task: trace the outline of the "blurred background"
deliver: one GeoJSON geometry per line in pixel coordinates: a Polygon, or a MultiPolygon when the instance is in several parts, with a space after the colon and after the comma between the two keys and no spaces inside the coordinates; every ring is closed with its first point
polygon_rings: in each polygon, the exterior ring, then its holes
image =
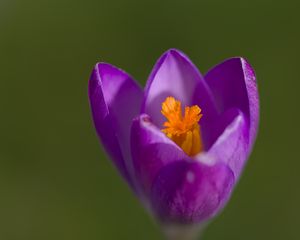
{"type": "Polygon", "coordinates": [[[210,224],[203,236],[203,240],[268,239],[300,239],[300,192],[299,125],[300,121],[299,100],[300,5],[298,0],[275,1],[269,0],[154,0],[150,1],[134,0],[0,0],[0,202],[0,240],[68,240],[163,239],[159,229],[151,220],[122,180],[102,150],[95,133],[91,119],[87,95],[87,83],[92,68],[97,61],[106,61],[124,69],[143,85],[157,58],[168,48],[178,48],[185,52],[204,73],[214,65],[229,57],[236,56],[245,56],[256,70],[261,98],[261,119],[260,130],[256,145],[243,175],[228,205],[219,217],[210,224]]]}

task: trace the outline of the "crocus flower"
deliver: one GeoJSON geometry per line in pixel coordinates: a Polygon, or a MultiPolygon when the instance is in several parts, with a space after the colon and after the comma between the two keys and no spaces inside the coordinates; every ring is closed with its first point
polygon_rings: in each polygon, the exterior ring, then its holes
{"type": "Polygon", "coordinates": [[[229,59],[214,67],[203,77],[188,57],[178,50],[172,49],[161,55],[151,73],[144,90],[125,72],[107,63],[98,63],[93,70],[89,84],[89,97],[94,124],[98,135],[105,149],[120,173],[143,203],[161,223],[166,224],[186,225],[204,222],[217,214],[227,202],[248,158],[255,140],[258,126],[259,112],[259,105],[255,74],[248,62],[243,58],[238,57],[229,59]]]}

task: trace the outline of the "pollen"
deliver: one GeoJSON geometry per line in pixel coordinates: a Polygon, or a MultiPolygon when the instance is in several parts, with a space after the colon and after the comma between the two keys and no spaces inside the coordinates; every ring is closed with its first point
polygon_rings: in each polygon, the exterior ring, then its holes
{"type": "Polygon", "coordinates": [[[166,128],[162,129],[162,131],[179,146],[180,146],[187,155],[193,156],[204,150],[203,147],[201,137],[199,122],[202,116],[200,107],[196,105],[190,107],[186,106],[184,110],[184,116],[182,113],[182,109],[181,102],[173,97],[167,97],[162,104],[162,108],[161,113],[166,117],[167,121],[162,125],[166,128]]]}

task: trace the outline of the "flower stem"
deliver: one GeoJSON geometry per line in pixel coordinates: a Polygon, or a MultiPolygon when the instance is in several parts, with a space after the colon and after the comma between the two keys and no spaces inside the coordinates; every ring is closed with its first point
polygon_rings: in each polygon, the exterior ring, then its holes
{"type": "Polygon", "coordinates": [[[199,240],[203,227],[198,225],[172,225],[168,225],[163,228],[166,238],[166,240],[199,240]]]}

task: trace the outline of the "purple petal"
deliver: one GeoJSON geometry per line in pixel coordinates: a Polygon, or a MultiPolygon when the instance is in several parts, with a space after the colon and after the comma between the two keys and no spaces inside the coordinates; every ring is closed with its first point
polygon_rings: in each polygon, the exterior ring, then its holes
{"type": "Polygon", "coordinates": [[[223,207],[229,196],[234,182],[234,178],[230,169],[224,164],[220,163],[213,166],[209,166],[193,160],[179,161],[170,164],[161,170],[152,187],[152,206],[161,221],[168,223],[198,223],[207,219],[215,215],[219,209],[223,207]]]}
{"type": "Polygon", "coordinates": [[[104,63],[98,63],[93,70],[89,83],[89,96],[91,109],[96,130],[106,150],[111,156],[115,164],[125,179],[132,185],[132,164],[130,152],[130,127],[133,118],[139,113],[143,95],[143,92],[127,73],[111,65],[104,63]]]}
{"type": "Polygon", "coordinates": [[[201,128],[201,136],[205,151],[209,149],[212,143],[210,142],[211,136],[211,129],[214,129],[214,124],[218,119],[219,117],[214,101],[211,96],[212,96],[209,89],[209,91],[204,91],[203,84],[202,80],[196,88],[195,91],[192,105],[198,105],[201,109],[201,114],[203,114],[199,123],[201,128]],[[210,94],[206,96],[202,93],[205,92],[210,94]]]}
{"type": "Polygon", "coordinates": [[[258,126],[259,116],[259,103],[257,87],[256,83],[256,79],[254,71],[246,60],[242,58],[233,58],[228,60],[227,60],[211,69],[206,75],[205,78],[215,98],[216,103],[219,111],[221,113],[231,108],[239,108],[245,115],[249,119],[250,139],[251,144],[255,139],[258,126]]]}
{"type": "Polygon", "coordinates": [[[134,163],[138,181],[141,183],[141,188],[150,200],[151,207],[154,212],[161,221],[171,223],[189,223],[200,222],[208,219],[218,213],[223,207],[227,201],[240,173],[249,153],[249,140],[247,124],[243,113],[237,109],[229,109],[222,116],[219,121],[215,126],[215,140],[208,152],[201,153],[192,159],[188,156],[175,144],[170,140],[150,122],[149,118],[145,115],[134,121],[132,131],[132,148],[134,163]]]}
{"type": "Polygon", "coordinates": [[[215,143],[211,147],[206,153],[197,155],[195,158],[204,163],[209,165],[213,165],[217,163],[221,162],[227,165],[231,169],[234,174],[236,180],[238,179],[247,159],[250,152],[249,135],[247,121],[244,114],[238,109],[232,108],[223,113],[215,125],[214,130],[211,135],[213,139],[211,141],[215,143]]]}
{"type": "Polygon", "coordinates": [[[148,115],[144,114],[135,119],[132,124],[131,143],[132,156],[135,170],[136,177],[140,185],[140,190],[144,194],[149,195],[152,183],[157,174],[161,169],[163,167],[170,163],[175,161],[179,161],[185,158],[186,156],[182,149],[177,146],[173,141],[166,137],[166,135],[152,123],[148,115]]]}
{"type": "Polygon", "coordinates": [[[162,55],[155,65],[149,78],[146,86],[144,103],[142,108],[142,112],[147,113],[158,127],[162,127],[162,125],[165,120],[161,112],[161,106],[166,97],[171,96],[181,101],[183,106],[188,106],[196,102],[202,108],[204,113],[213,114],[214,109],[213,98],[210,91],[198,70],[188,57],[179,51],[174,49],[171,49],[162,55]]]}

